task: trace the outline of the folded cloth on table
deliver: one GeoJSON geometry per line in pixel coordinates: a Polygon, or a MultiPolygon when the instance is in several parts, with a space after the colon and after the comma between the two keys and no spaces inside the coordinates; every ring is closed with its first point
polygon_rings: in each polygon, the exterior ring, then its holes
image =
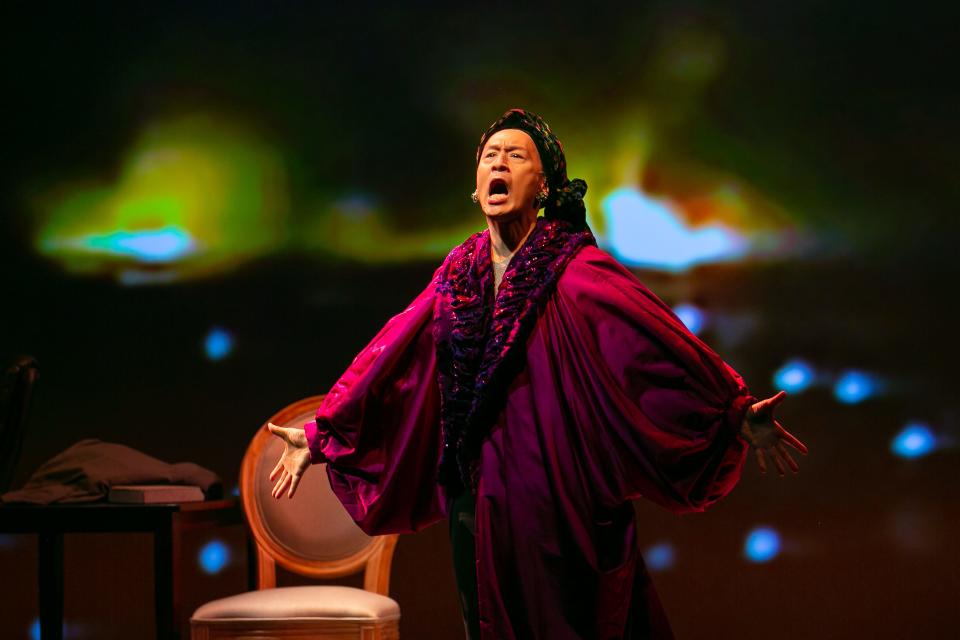
{"type": "Polygon", "coordinates": [[[31,476],[22,488],[5,493],[0,498],[5,503],[38,504],[92,502],[106,497],[111,486],[138,484],[170,484],[193,485],[201,488],[208,500],[222,497],[223,488],[221,479],[214,472],[189,462],[169,464],[127,446],[93,439],[86,439],[78,442],[46,462],[31,476]]]}

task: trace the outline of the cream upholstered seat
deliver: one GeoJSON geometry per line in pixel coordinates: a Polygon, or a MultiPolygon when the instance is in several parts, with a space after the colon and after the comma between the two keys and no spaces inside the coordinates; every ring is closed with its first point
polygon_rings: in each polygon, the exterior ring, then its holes
{"type": "MultiPolygon", "coordinates": [[[[191,618],[191,637],[195,640],[222,638],[302,638],[392,640],[399,637],[400,606],[388,596],[390,564],[398,536],[368,536],[354,523],[330,488],[324,465],[316,465],[303,476],[294,499],[275,500],[271,495],[272,485],[268,477],[283,449],[283,443],[263,426],[252,439],[242,463],[240,488],[244,512],[256,546],[258,590],[213,601],[198,608],[191,618]],[[329,578],[365,571],[363,589],[339,586],[276,587],[276,564],[296,573],[317,578],[329,578]]],[[[280,426],[298,427],[312,418],[323,396],[315,396],[290,405],[268,420],[280,426]]]]}
{"type": "Polygon", "coordinates": [[[350,587],[317,585],[277,588],[244,593],[214,601],[201,606],[194,615],[196,619],[234,620],[247,618],[255,612],[258,618],[280,620],[295,618],[335,620],[352,620],[369,619],[386,620],[399,618],[399,607],[395,601],[385,596],[350,587]]]}

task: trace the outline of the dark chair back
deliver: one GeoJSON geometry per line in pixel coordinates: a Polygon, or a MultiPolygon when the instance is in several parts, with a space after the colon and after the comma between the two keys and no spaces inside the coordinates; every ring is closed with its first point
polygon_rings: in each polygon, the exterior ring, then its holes
{"type": "Polygon", "coordinates": [[[29,356],[19,356],[4,370],[0,388],[0,495],[9,490],[20,455],[26,425],[28,410],[33,388],[39,375],[37,361],[29,356]]]}

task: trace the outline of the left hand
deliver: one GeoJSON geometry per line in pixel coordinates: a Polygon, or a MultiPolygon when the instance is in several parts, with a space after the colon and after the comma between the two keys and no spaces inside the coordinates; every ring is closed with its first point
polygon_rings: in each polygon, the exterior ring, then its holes
{"type": "Polygon", "coordinates": [[[807,447],[774,419],[773,410],[786,396],[786,392],[781,390],[774,396],[753,404],[746,413],[741,429],[741,434],[754,448],[760,472],[766,474],[767,466],[764,453],[772,459],[780,475],[785,476],[785,464],[794,473],[799,472],[799,466],[786,448],[786,444],[806,456],[808,452],[807,447]]]}

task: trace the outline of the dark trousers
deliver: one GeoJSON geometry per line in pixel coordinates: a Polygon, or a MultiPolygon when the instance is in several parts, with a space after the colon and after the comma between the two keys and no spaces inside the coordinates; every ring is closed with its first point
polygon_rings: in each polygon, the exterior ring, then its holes
{"type": "Polygon", "coordinates": [[[469,491],[465,491],[453,500],[448,510],[449,518],[449,529],[453,555],[454,570],[467,640],[480,640],[478,596],[475,549],[475,500],[469,491]]]}

